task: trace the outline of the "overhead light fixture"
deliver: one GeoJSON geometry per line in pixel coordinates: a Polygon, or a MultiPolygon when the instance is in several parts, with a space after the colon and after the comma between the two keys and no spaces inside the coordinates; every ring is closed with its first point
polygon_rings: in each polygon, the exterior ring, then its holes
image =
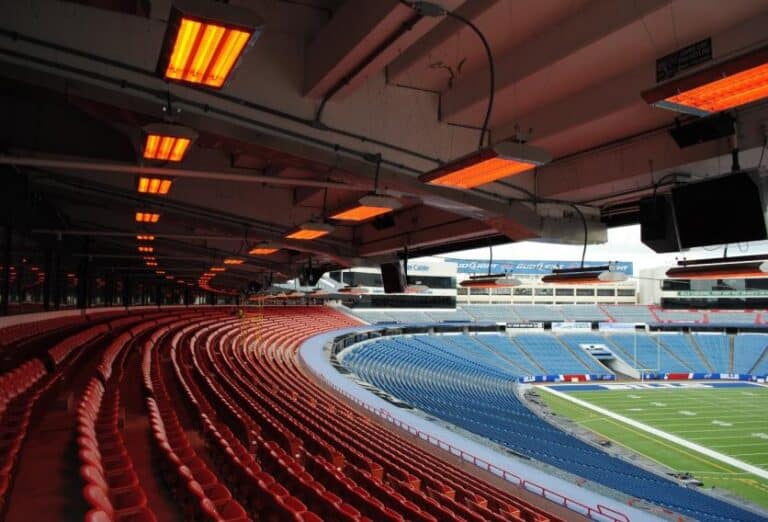
{"type": "Polygon", "coordinates": [[[768,97],[768,46],[755,51],[717,64],[682,78],[670,81],[641,93],[646,102],[660,108],[701,116],[734,108],[768,97]]]}
{"type": "Polygon", "coordinates": [[[158,195],[167,195],[171,188],[172,180],[164,178],[147,177],[141,176],[138,179],[137,189],[139,193],[142,193],[158,195]]]}
{"type": "Polygon", "coordinates": [[[167,273],[163,270],[157,270],[155,271],[156,275],[164,275],[167,273]]]}
{"type": "Polygon", "coordinates": [[[174,276],[172,275],[167,275],[166,274],[165,279],[170,280],[174,280],[174,276]]]}
{"type": "Polygon", "coordinates": [[[684,260],[678,262],[678,266],[667,270],[666,277],[672,279],[712,280],[721,279],[768,278],[768,258],[764,255],[757,255],[753,256],[742,256],[731,258],[722,258],[705,260],[684,260]]]}
{"type": "Polygon", "coordinates": [[[383,214],[389,213],[402,207],[400,201],[393,197],[377,195],[366,195],[359,200],[358,204],[350,208],[348,208],[330,216],[331,219],[346,221],[364,221],[383,214]]]}
{"type": "Polygon", "coordinates": [[[503,274],[494,274],[471,276],[467,279],[461,282],[459,286],[466,288],[504,288],[520,286],[523,283],[518,279],[507,274],[501,273],[503,274]]]}
{"type": "Polygon", "coordinates": [[[156,223],[159,221],[160,215],[156,213],[140,211],[135,213],[135,218],[136,222],[149,223],[156,223]]]}
{"type": "Polygon", "coordinates": [[[145,263],[147,267],[157,267],[158,265],[159,264],[155,261],[146,261],[146,263],[145,263]]]}
{"type": "MultiPolygon", "coordinates": [[[[150,160],[180,162],[184,157],[192,142],[196,140],[198,136],[197,132],[187,127],[172,124],[162,123],[153,123],[143,127],[145,138],[145,143],[143,151],[143,158],[150,160]]],[[[168,189],[170,189],[170,180],[166,180],[169,182],[168,189]]],[[[139,190],[141,193],[141,185],[139,185],[139,190]]]]}
{"type": "Polygon", "coordinates": [[[335,230],[333,226],[329,224],[316,222],[309,222],[300,225],[298,229],[286,235],[285,238],[289,239],[304,240],[310,240],[319,238],[329,234],[335,230]]]}
{"type": "Polygon", "coordinates": [[[154,252],[154,248],[152,246],[140,245],[138,247],[138,251],[141,253],[150,253],[154,252]]]}
{"type": "Polygon", "coordinates": [[[263,23],[262,19],[249,10],[215,2],[202,2],[190,0],[174,0],[158,65],[158,71],[165,79],[201,85],[214,88],[221,88],[239,61],[247,46],[258,38],[262,30],[263,23]]]}
{"type": "Polygon", "coordinates": [[[226,265],[241,265],[245,262],[243,259],[237,258],[225,258],[223,262],[226,265]]]}
{"type": "Polygon", "coordinates": [[[279,247],[275,245],[265,243],[256,246],[249,250],[249,255],[269,255],[274,253],[278,251],[279,247]]]}
{"type": "Polygon", "coordinates": [[[551,161],[551,156],[544,150],[521,143],[510,141],[505,141],[493,146],[480,149],[455,160],[432,171],[419,176],[420,181],[432,184],[467,189],[475,187],[530,170],[551,161]]]}
{"type": "Polygon", "coordinates": [[[627,273],[615,271],[613,265],[605,265],[601,266],[595,266],[561,269],[554,269],[551,274],[542,277],[541,281],[544,283],[555,284],[605,284],[624,282],[628,279],[627,273]]]}
{"type": "Polygon", "coordinates": [[[139,241],[154,241],[156,236],[152,235],[151,235],[137,234],[135,238],[139,241]]]}

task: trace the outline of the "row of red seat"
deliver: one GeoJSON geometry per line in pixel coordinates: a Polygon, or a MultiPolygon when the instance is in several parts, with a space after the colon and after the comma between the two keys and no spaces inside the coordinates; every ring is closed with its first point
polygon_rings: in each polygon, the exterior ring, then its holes
{"type": "Polygon", "coordinates": [[[83,353],[82,348],[92,342],[104,332],[103,328],[95,327],[66,338],[48,352],[54,364],[51,372],[47,371],[44,363],[39,359],[32,359],[0,377],[0,432],[3,436],[0,440],[0,519],[2,519],[12,484],[20,453],[27,436],[34,407],[42,396],[76,367],[83,353]]]}
{"type": "Polygon", "coordinates": [[[165,331],[155,333],[145,344],[142,368],[144,372],[145,387],[150,394],[147,399],[151,428],[160,458],[163,476],[183,510],[186,519],[202,520],[214,522],[244,522],[250,520],[241,504],[234,499],[229,489],[220,482],[218,478],[193,448],[178,418],[162,377],[157,355],[153,348],[165,331]]]}
{"type": "MultiPolygon", "coordinates": [[[[120,384],[123,373],[123,365],[134,336],[129,331],[117,337],[106,349],[97,368],[97,375],[90,379],[79,405],[77,413],[77,433],[78,455],[81,463],[80,474],[84,483],[83,496],[90,509],[86,516],[86,522],[96,522],[102,520],[119,521],[126,520],[146,522],[155,522],[156,518],[147,505],[147,499],[135,473],[132,460],[126,448],[120,428],[120,384]]],[[[155,326],[155,322],[141,323],[137,328],[139,333],[155,326]]]]}
{"type": "MultiPolygon", "coordinates": [[[[58,366],[76,350],[93,341],[94,339],[110,330],[110,326],[102,324],[84,330],[61,341],[48,351],[48,353],[55,366],[58,366]]],[[[132,320],[137,321],[134,317],[132,320]]]]}
{"type": "MultiPolygon", "coordinates": [[[[372,444],[379,444],[381,453],[388,456],[389,461],[401,467],[412,465],[417,469],[405,467],[411,473],[418,474],[418,470],[426,470],[432,473],[422,474],[423,485],[434,499],[440,497],[445,501],[456,499],[461,502],[450,505],[461,514],[460,504],[469,506],[485,519],[494,518],[488,507],[504,518],[522,518],[530,520],[540,520],[550,517],[542,509],[503,492],[456,469],[430,454],[417,448],[410,448],[405,452],[402,443],[390,444],[391,436],[389,431],[373,423],[367,422],[359,415],[352,414],[350,409],[327,394],[305,375],[298,366],[294,351],[281,349],[277,339],[292,339],[290,334],[282,333],[279,328],[264,341],[268,346],[266,357],[258,357],[261,352],[252,350],[245,352],[253,368],[261,371],[259,383],[271,383],[275,386],[290,383],[291,389],[311,398],[317,398],[317,404],[311,410],[303,399],[286,403],[304,409],[304,415],[311,416],[313,412],[333,411],[330,415],[313,416],[318,420],[325,420],[328,426],[333,427],[338,417],[345,418],[350,437],[345,443],[358,445],[363,451],[372,444]]],[[[294,326],[291,321],[285,321],[286,327],[295,331],[293,338],[298,340],[292,343],[294,347],[308,334],[307,329],[294,326]]]]}
{"type": "Polygon", "coordinates": [[[332,328],[354,325],[350,318],[324,308],[303,308],[300,315],[293,309],[266,309],[258,324],[244,329],[239,322],[201,329],[191,340],[191,356],[204,355],[201,360],[194,359],[195,378],[203,383],[207,395],[218,406],[213,415],[238,417],[240,425],[248,425],[247,418],[256,420],[260,430],[255,447],[262,468],[269,471],[312,509],[322,509],[321,494],[290,474],[303,469],[304,477],[321,478],[327,492],[334,489],[364,517],[367,512],[379,518],[405,516],[412,519],[548,520],[543,511],[468,475],[401,440],[393,441],[391,432],[375,425],[309,381],[295,363],[295,349],[304,337],[332,328]],[[380,509],[384,505],[395,506],[395,514],[380,509]]]}
{"type": "Polygon", "coordinates": [[[52,319],[46,319],[37,321],[27,322],[10,326],[0,329],[0,346],[11,346],[29,338],[44,334],[58,329],[79,324],[85,322],[86,318],[80,315],[69,316],[52,319]]]}
{"type": "MultiPolygon", "coordinates": [[[[176,364],[177,374],[185,386],[190,402],[199,406],[206,439],[212,448],[219,447],[219,461],[224,473],[247,486],[257,495],[250,494],[251,499],[260,500],[259,492],[266,492],[266,497],[254,507],[262,517],[284,520],[300,520],[305,521],[318,520],[321,516],[328,520],[373,520],[332,492],[333,484],[319,482],[273,442],[265,441],[266,432],[256,426],[249,431],[252,451],[248,452],[243,445],[226,425],[218,424],[211,420],[219,417],[220,408],[213,409],[190,375],[184,375],[187,364],[176,364]]],[[[377,506],[382,509],[374,515],[374,520],[403,520],[396,513],[387,511],[383,506],[377,506]]],[[[238,409],[232,402],[213,391],[222,406],[232,413],[238,409]]],[[[211,390],[215,390],[215,385],[204,373],[196,372],[211,390]]],[[[249,423],[250,417],[239,417],[242,423],[249,423]]],[[[185,349],[182,353],[188,355],[185,349]]]]}
{"type": "MultiPolygon", "coordinates": [[[[436,480],[423,484],[425,490],[433,489],[433,495],[442,497],[443,506],[432,498],[413,490],[422,487],[421,480],[414,475],[419,473],[419,469],[395,467],[385,470],[389,473],[386,484],[379,485],[378,489],[383,490],[389,497],[401,495],[427,512],[440,519],[451,519],[457,514],[469,519],[482,520],[503,519],[499,514],[488,511],[480,515],[454,500],[455,490],[436,480]]],[[[286,401],[285,408],[295,410],[291,413],[298,421],[298,430],[303,426],[309,426],[309,433],[322,434],[323,439],[333,441],[336,447],[343,447],[345,455],[358,456],[353,462],[365,468],[372,466],[370,458],[364,454],[366,447],[355,444],[360,440],[351,439],[342,433],[333,433],[333,419],[326,425],[322,424],[322,417],[297,410],[302,404],[301,400],[286,401]]],[[[247,368],[242,367],[240,372],[250,373],[247,377],[254,382],[264,382],[264,376],[251,373],[247,368]]],[[[236,353],[234,358],[230,356],[224,358],[230,360],[239,358],[236,353]]],[[[315,405],[311,411],[323,411],[315,405]]],[[[259,394],[259,399],[264,400],[267,395],[259,394]]],[[[383,474],[383,467],[376,465],[380,470],[379,475],[383,474]]],[[[355,470],[350,465],[350,472],[355,470]]],[[[374,445],[377,441],[371,441],[374,445]]]]}

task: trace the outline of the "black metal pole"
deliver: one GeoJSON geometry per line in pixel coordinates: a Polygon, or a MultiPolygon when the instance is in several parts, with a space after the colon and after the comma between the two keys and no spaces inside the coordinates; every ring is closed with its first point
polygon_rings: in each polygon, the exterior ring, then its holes
{"type": "Polygon", "coordinates": [[[3,260],[3,272],[2,295],[2,315],[9,315],[10,282],[11,252],[12,234],[12,228],[10,225],[6,225],[5,230],[5,244],[3,260]]]}
{"type": "Polygon", "coordinates": [[[44,255],[44,269],[45,273],[43,287],[43,307],[45,311],[50,311],[51,289],[51,281],[52,275],[51,271],[52,267],[52,253],[50,248],[46,248],[44,255]]]}

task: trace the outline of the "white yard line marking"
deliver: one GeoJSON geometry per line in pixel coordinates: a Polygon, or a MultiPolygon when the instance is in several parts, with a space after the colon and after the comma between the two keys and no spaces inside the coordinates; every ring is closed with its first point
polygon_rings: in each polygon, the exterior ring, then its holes
{"type": "Polygon", "coordinates": [[[596,412],[652,434],[663,439],[667,440],[688,448],[737,468],[751,473],[764,479],[768,479],[768,471],[721,453],[652,427],[627,417],[618,414],[555,390],[548,387],[541,388],[554,395],[596,412]]]}

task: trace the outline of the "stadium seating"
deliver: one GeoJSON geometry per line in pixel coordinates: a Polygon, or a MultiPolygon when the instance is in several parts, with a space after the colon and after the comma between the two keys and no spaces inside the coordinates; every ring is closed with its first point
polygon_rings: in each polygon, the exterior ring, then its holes
{"type": "Polygon", "coordinates": [[[562,305],[561,309],[564,316],[567,320],[578,321],[601,322],[610,320],[605,313],[598,305],[580,304],[578,305],[562,305]]]}
{"type": "Polygon", "coordinates": [[[663,322],[699,323],[704,322],[704,315],[699,311],[698,311],[661,310],[656,310],[656,316],[663,322]]]}
{"type": "Polygon", "coordinates": [[[656,319],[652,314],[647,306],[622,305],[606,305],[602,307],[608,315],[616,322],[627,323],[655,323],[656,319]]]}
{"type": "MultiPolygon", "coordinates": [[[[4,437],[0,452],[0,509],[6,509],[20,457],[28,433],[33,409],[55,384],[66,387],[76,373],[82,377],[74,429],[86,522],[122,520],[165,520],[152,499],[163,495],[184,519],[206,521],[313,520],[559,520],[557,516],[450,465],[366,418],[307,377],[295,355],[301,340],[320,332],[359,324],[347,316],[324,307],[267,307],[241,321],[218,311],[189,310],[102,314],[75,323],[56,344],[0,376],[0,421],[4,437]],[[137,453],[142,447],[126,438],[124,390],[143,390],[138,414],[147,420],[150,448],[163,481],[146,485],[148,455],[137,453]],[[134,382],[125,376],[129,374],[142,377],[134,382]]],[[[613,460],[539,421],[509,394],[509,382],[518,376],[557,373],[609,373],[577,345],[584,341],[615,345],[598,334],[523,333],[512,337],[498,334],[419,336],[382,339],[345,353],[342,362],[365,379],[417,407],[533,457],[598,482],[597,475],[626,482],[626,492],[707,521],[712,509],[723,509],[723,520],[738,518],[728,506],[703,504],[698,496],[675,499],[678,489],[660,495],[658,489],[672,483],[613,460]]],[[[664,361],[687,360],[697,355],[697,347],[664,340],[664,353],[680,352],[664,361]]],[[[712,358],[704,335],[695,337],[702,353],[712,358]]],[[[755,366],[763,352],[756,349],[743,362],[755,366]]]]}
{"type": "Polygon", "coordinates": [[[610,373],[598,363],[585,354],[578,357],[555,337],[547,334],[520,334],[513,337],[514,341],[519,343],[536,361],[542,367],[550,374],[595,373],[610,373]]]}
{"type": "Polygon", "coordinates": [[[734,346],[733,369],[735,373],[742,373],[747,374],[754,370],[762,370],[764,375],[766,372],[765,360],[766,350],[768,347],[768,335],[762,334],[739,334],[735,339],[734,346]]]}
{"type": "Polygon", "coordinates": [[[421,312],[389,310],[388,311],[351,309],[349,312],[369,323],[386,322],[462,321],[466,320],[489,321],[500,323],[528,321],[539,322],[575,321],[582,322],[611,322],[657,324],[662,323],[737,324],[755,324],[758,319],[757,312],[712,312],[681,310],[667,310],[641,305],[602,305],[580,304],[559,305],[499,304],[457,304],[455,311],[442,310],[421,312]]]}
{"type": "Polygon", "coordinates": [[[722,333],[693,333],[692,337],[701,350],[715,373],[731,373],[732,371],[730,360],[730,352],[728,336],[722,333]]]}
{"type": "Polygon", "coordinates": [[[708,321],[711,324],[754,324],[756,321],[756,312],[743,312],[707,311],[708,321]]]}
{"type": "Polygon", "coordinates": [[[454,351],[443,350],[426,344],[409,343],[404,347],[393,340],[383,339],[347,350],[342,356],[344,366],[365,380],[424,411],[505,446],[518,453],[524,454],[593,481],[635,496],[648,499],[664,507],[701,521],[760,520],[759,516],[674,483],[661,476],[646,471],[618,458],[612,457],[548,424],[532,413],[509,391],[506,373],[477,361],[470,355],[462,357],[454,351]]]}
{"type": "Polygon", "coordinates": [[[686,335],[679,333],[666,333],[657,336],[657,340],[668,351],[671,356],[675,357],[692,371],[705,373],[711,370],[698,354],[686,335]]]}
{"type": "Polygon", "coordinates": [[[515,311],[515,307],[511,305],[461,305],[456,308],[462,310],[476,320],[481,321],[489,321],[502,323],[511,322],[517,322],[521,320],[515,311]]]}
{"type": "Polygon", "coordinates": [[[635,367],[635,347],[637,359],[637,367],[643,369],[662,370],[672,372],[691,372],[692,369],[673,356],[656,341],[654,337],[644,333],[622,334],[607,335],[606,338],[617,348],[619,353],[625,361],[635,367]]]}

